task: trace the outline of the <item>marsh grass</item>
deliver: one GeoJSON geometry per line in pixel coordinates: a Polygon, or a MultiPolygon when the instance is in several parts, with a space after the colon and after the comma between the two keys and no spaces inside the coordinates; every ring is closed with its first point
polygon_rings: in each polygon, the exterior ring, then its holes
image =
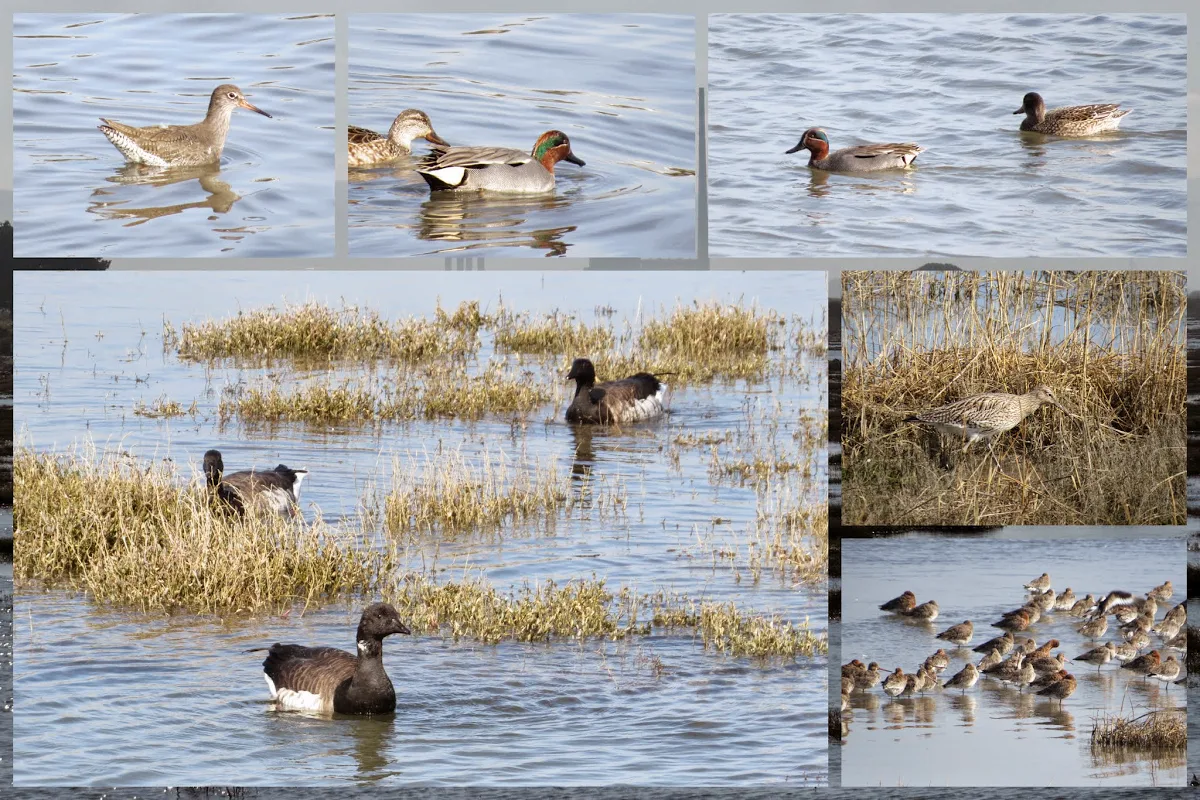
{"type": "Polygon", "coordinates": [[[314,302],[298,305],[272,306],[238,313],[226,319],[183,324],[178,332],[169,321],[164,320],[164,347],[175,351],[182,360],[204,362],[227,359],[254,362],[293,359],[306,363],[334,360],[367,360],[386,359],[399,363],[422,363],[437,359],[460,359],[478,350],[477,330],[488,321],[480,312],[477,302],[464,303],[451,315],[438,308],[433,321],[420,318],[388,321],[372,310],[346,305],[336,309],[314,302]]]}
{"type": "MultiPolygon", "coordinates": [[[[780,349],[787,321],[776,312],[738,303],[730,304],[697,301],[689,306],[678,306],[664,319],[651,318],[644,323],[637,337],[635,351],[645,361],[655,364],[657,372],[675,372],[676,379],[688,382],[727,379],[763,380],[770,369],[770,353],[780,349]]],[[[621,370],[630,368],[621,359],[610,356],[603,361],[610,371],[604,374],[630,374],[621,370]]],[[[644,366],[632,370],[640,371],[644,366]]]]}
{"type": "Polygon", "coordinates": [[[610,328],[602,324],[587,324],[569,315],[556,312],[535,319],[526,313],[514,313],[503,308],[497,315],[493,328],[494,343],[498,351],[512,353],[547,355],[595,353],[608,350],[614,346],[615,338],[610,328]]]}
{"type": "Polygon", "coordinates": [[[139,400],[135,405],[133,412],[136,416],[158,419],[179,417],[198,413],[198,406],[195,400],[186,410],[179,402],[169,399],[164,395],[157,398],[148,405],[139,400]]]}
{"type": "Polygon", "coordinates": [[[504,641],[541,642],[558,639],[621,638],[649,635],[656,625],[701,637],[707,647],[732,656],[795,658],[827,653],[826,637],[772,615],[762,615],[733,606],[694,602],[685,596],[641,595],[629,587],[610,590],[604,580],[547,581],[505,592],[471,576],[459,581],[434,581],[433,572],[402,571],[403,555],[394,548],[366,547],[360,531],[334,529],[320,519],[306,524],[275,518],[242,518],[215,507],[197,478],[188,483],[169,462],[144,463],[116,453],[97,458],[94,452],[54,456],[21,448],[16,457],[16,482],[22,500],[14,509],[21,546],[15,550],[14,575],[18,580],[87,592],[95,601],[147,611],[227,615],[277,613],[334,602],[383,597],[395,603],[417,631],[493,643],[504,641]]]}
{"type": "Polygon", "coordinates": [[[317,603],[342,593],[369,593],[377,589],[379,577],[394,569],[394,557],[388,553],[359,551],[339,539],[322,521],[301,527],[279,518],[241,518],[214,507],[207,492],[197,484],[185,489],[173,466],[163,462],[145,464],[111,454],[96,461],[93,453],[60,457],[18,449],[14,483],[21,500],[14,508],[14,520],[21,544],[14,551],[14,576],[86,591],[98,601],[151,611],[217,613],[278,611],[297,603],[317,603]]]}
{"type": "Polygon", "coordinates": [[[843,337],[846,360],[842,387],[844,512],[846,524],[1182,524],[1185,518],[1184,311],[1183,277],[1177,273],[1113,272],[1053,273],[952,273],[848,272],[843,275],[843,337]],[[965,454],[920,425],[902,422],[907,415],[985,391],[1024,392],[1043,382],[1053,387],[1067,413],[1047,405],[994,442],[993,450],[979,443],[965,454]]]}
{"type": "Polygon", "coordinates": [[[226,390],[219,403],[218,417],[223,422],[236,418],[246,423],[299,423],[311,425],[344,425],[437,418],[478,418],[488,414],[529,414],[553,400],[553,393],[541,383],[524,376],[508,374],[494,364],[475,376],[456,366],[433,370],[390,384],[381,380],[367,383],[355,379],[308,383],[297,386],[278,380],[226,390]]]}
{"type": "Polygon", "coordinates": [[[382,516],[386,530],[393,535],[427,536],[434,533],[452,536],[463,531],[490,532],[515,523],[534,523],[549,527],[561,511],[569,512],[575,502],[570,475],[562,474],[554,464],[542,466],[484,454],[476,461],[457,452],[397,459],[392,463],[393,486],[384,498],[382,516]]]}
{"type": "Polygon", "coordinates": [[[1153,750],[1169,749],[1187,751],[1187,713],[1185,708],[1150,711],[1137,717],[1129,718],[1113,715],[1105,715],[1093,720],[1090,745],[1094,749],[1119,748],[1131,748],[1153,750]]]}

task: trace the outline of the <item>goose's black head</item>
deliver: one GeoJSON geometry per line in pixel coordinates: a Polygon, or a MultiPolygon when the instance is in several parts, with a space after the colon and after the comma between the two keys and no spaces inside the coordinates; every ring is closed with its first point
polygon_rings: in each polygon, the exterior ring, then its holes
{"type": "Polygon", "coordinates": [[[218,450],[213,449],[206,452],[204,456],[203,465],[204,470],[207,480],[208,486],[215,486],[220,483],[224,471],[223,460],[221,454],[218,450]]]}
{"type": "Polygon", "coordinates": [[[588,358],[577,358],[573,361],[571,369],[565,378],[568,380],[575,379],[579,387],[589,386],[595,384],[595,369],[593,364],[588,358]]]}
{"type": "Polygon", "coordinates": [[[411,634],[410,629],[403,623],[394,607],[387,603],[376,603],[369,606],[364,610],[358,627],[357,636],[357,641],[379,640],[386,636],[393,634],[411,634]]]}

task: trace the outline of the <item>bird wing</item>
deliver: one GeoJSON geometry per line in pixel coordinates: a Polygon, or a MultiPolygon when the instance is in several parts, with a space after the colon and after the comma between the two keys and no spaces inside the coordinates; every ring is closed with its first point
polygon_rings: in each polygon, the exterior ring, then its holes
{"type": "Polygon", "coordinates": [[[347,131],[348,144],[363,144],[383,140],[384,136],[372,130],[356,126],[348,126],[347,131]]]}

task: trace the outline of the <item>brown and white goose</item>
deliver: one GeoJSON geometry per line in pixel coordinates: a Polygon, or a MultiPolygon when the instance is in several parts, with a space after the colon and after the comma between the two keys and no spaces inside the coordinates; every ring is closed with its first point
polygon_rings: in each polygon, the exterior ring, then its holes
{"type": "Polygon", "coordinates": [[[567,380],[575,379],[577,385],[574,398],[566,412],[566,421],[578,423],[598,423],[602,424],[638,422],[659,416],[664,412],[663,399],[665,387],[653,374],[641,372],[620,380],[597,383],[594,365],[588,358],[576,358],[567,376],[567,380]]]}
{"type": "Polygon", "coordinates": [[[251,470],[225,474],[223,460],[220,452],[214,449],[206,452],[204,458],[204,470],[208,486],[220,499],[237,512],[244,514],[250,508],[262,513],[274,513],[284,516],[294,516],[297,512],[297,503],[301,484],[309,471],[302,469],[293,469],[281,464],[270,470],[257,471],[251,470]]]}
{"type": "Polygon", "coordinates": [[[394,688],[384,668],[382,657],[383,638],[392,634],[411,634],[409,628],[401,621],[395,607],[386,603],[374,603],[364,610],[357,631],[357,656],[333,647],[309,647],[292,644],[274,644],[263,663],[264,675],[273,699],[279,709],[351,714],[382,714],[394,712],[396,701],[394,688]]]}

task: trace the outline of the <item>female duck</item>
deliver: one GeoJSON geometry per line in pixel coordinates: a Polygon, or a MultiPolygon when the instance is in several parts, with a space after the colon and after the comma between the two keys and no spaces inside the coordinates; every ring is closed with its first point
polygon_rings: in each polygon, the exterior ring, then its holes
{"type": "Polygon", "coordinates": [[[1081,137],[1118,129],[1121,120],[1131,110],[1120,110],[1119,104],[1096,104],[1058,108],[1047,111],[1041,94],[1030,92],[1024,96],[1022,105],[1012,115],[1025,114],[1019,130],[1063,137],[1081,137]]]}
{"type": "Polygon", "coordinates": [[[582,167],[586,163],[574,155],[567,134],[552,129],[540,137],[530,153],[508,148],[486,147],[439,147],[422,161],[416,170],[426,181],[431,191],[484,191],[526,194],[548,193],[555,190],[554,168],[556,163],[564,160],[582,167]]]}
{"type": "Polygon", "coordinates": [[[386,136],[362,127],[347,126],[349,165],[353,167],[366,166],[389,161],[410,154],[412,142],[420,137],[435,145],[449,146],[446,142],[436,134],[428,117],[424,112],[414,109],[406,109],[397,116],[386,136]]]}
{"type": "Polygon", "coordinates": [[[566,411],[566,421],[580,423],[628,423],[650,419],[661,415],[664,409],[662,400],[665,387],[654,375],[642,372],[623,379],[597,384],[594,365],[588,358],[576,358],[566,379],[576,381],[577,387],[573,401],[566,411]]]}
{"type": "Polygon", "coordinates": [[[785,154],[791,154],[807,148],[811,153],[809,167],[831,172],[868,172],[908,168],[924,148],[911,143],[870,144],[846,148],[830,153],[827,133],[822,128],[809,128],[802,136],[798,144],[785,154]]]}

